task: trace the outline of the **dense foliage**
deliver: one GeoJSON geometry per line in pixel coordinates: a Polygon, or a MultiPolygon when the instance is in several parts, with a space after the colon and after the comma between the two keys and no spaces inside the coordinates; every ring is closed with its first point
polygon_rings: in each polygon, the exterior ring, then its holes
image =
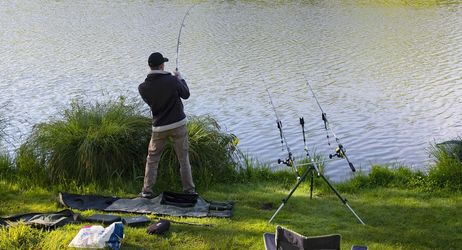
{"type": "Polygon", "coordinates": [[[434,146],[432,152],[436,160],[434,166],[429,170],[428,177],[430,185],[435,188],[439,189],[444,188],[444,189],[457,190],[462,191],[462,140],[458,140],[448,141],[444,143],[438,144],[434,146]]]}
{"type": "MultiPolygon", "coordinates": [[[[123,186],[129,184],[140,189],[144,174],[144,166],[147,152],[147,148],[151,133],[151,118],[145,115],[141,106],[134,103],[128,103],[123,97],[115,101],[94,104],[90,103],[74,102],[69,109],[64,110],[62,117],[47,123],[42,123],[35,126],[31,135],[18,151],[17,160],[18,175],[28,177],[30,182],[37,184],[82,185],[91,183],[104,186],[123,186]]],[[[237,138],[233,135],[222,132],[217,122],[209,117],[192,117],[188,123],[190,147],[190,159],[193,170],[193,176],[197,186],[202,187],[207,186],[213,183],[230,181],[238,178],[237,173],[236,150],[237,138]]],[[[179,174],[179,164],[170,141],[164,150],[159,167],[158,181],[156,185],[158,189],[170,189],[180,187],[179,174]]]]}
{"type": "Polygon", "coordinates": [[[4,133],[4,119],[2,115],[0,113],[0,178],[3,178],[8,176],[9,175],[12,168],[12,160],[2,149],[2,145],[5,134],[4,133]]]}
{"type": "Polygon", "coordinates": [[[462,139],[450,141],[433,146],[431,151],[435,162],[429,168],[427,173],[420,171],[413,171],[405,166],[393,167],[381,166],[377,165],[372,167],[369,174],[360,174],[347,182],[340,185],[344,189],[370,188],[381,187],[413,188],[420,189],[427,191],[437,191],[441,190],[456,191],[462,191],[462,139]]]}
{"type": "Polygon", "coordinates": [[[115,101],[104,103],[91,104],[74,101],[69,109],[64,110],[62,118],[46,123],[42,123],[35,126],[30,136],[20,149],[17,158],[18,170],[21,175],[36,176],[38,182],[46,181],[54,184],[71,182],[84,183],[96,182],[106,184],[115,178],[122,178],[133,179],[137,173],[136,169],[142,165],[144,152],[146,147],[150,128],[150,119],[144,116],[137,105],[126,103],[125,99],[121,98],[115,101]]]}

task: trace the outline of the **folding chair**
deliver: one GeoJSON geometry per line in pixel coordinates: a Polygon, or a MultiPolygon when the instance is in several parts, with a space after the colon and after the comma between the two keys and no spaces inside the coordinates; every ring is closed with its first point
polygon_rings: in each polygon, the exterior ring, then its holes
{"type": "Polygon", "coordinates": [[[265,244],[265,249],[268,250],[321,250],[340,250],[341,235],[337,234],[319,236],[309,237],[304,236],[299,234],[295,232],[284,228],[280,226],[277,226],[275,234],[270,233],[266,233],[263,235],[265,244]]]}

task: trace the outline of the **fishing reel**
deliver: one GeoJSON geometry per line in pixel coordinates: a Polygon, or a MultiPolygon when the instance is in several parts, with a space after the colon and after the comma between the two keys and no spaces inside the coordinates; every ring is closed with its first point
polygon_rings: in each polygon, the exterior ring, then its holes
{"type": "Polygon", "coordinates": [[[294,162],[292,156],[291,152],[290,154],[289,152],[289,156],[288,158],[284,160],[278,159],[278,164],[284,164],[289,167],[292,167],[294,162]]]}
{"type": "Polygon", "coordinates": [[[344,158],[345,156],[345,154],[346,150],[344,149],[342,144],[338,144],[338,146],[335,151],[335,154],[329,154],[329,159],[332,159],[334,157],[340,158],[344,158]]]}

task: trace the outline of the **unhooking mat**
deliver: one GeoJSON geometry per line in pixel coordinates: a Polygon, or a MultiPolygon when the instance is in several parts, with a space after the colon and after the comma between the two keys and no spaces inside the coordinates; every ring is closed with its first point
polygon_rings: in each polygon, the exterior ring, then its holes
{"type": "Polygon", "coordinates": [[[19,223],[23,223],[27,225],[30,225],[34,227],[48,229],[54,229],[65,225],[65,224],[78,222],[79,214],[74,214],[70,209],[66,209],[58,212],[48,213],[31,213],[21,214],[3,218],[0,218],[0,227],[7,227],[19,223]]]}
{"type": "Polygon", "coordinates": [[[59,193],[59,202],[64,205],[71,208],[81,210],[98,210],[108,212],[123,212],[147,214],[178,216],[195,217],[219,217],[228,218],[232,216],[233,202],[224,202],[208,201],[199,196],[198,195],[197,200],[193,206],[181,206],[165,204],[163,196],[170,194],[166,191],[158,196],[151,199],[143,198],[131,198],[133,199],[120,198],[113,196],[89,195],[83,195],[64,193],[59,193]]]}

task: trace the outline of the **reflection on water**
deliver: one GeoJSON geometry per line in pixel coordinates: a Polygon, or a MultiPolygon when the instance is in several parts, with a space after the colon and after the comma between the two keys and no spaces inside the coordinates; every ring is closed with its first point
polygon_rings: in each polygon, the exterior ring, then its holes
{"type": "MultiPolygon", "coordinates": [[[[265,90],[269,87],[291,149],[298,157],[303,156],[303,142],[298,117],[305,117],[309,149],[326,156],[333,151],[327,144],[320,111],[308,90],[303,73],[308,78],[337,135],[357,168],[367,171],[372,163],[400,163],[424,170],[429,160],[427,149],[431,143],[454,138],[461,134],[462,68],[462,6],[455,1],[428,1],[424,4],[399,5],[387,0],[375,5],[367,1],[304,1],[281,1],[278,5],[257,1],[226,1],[200,4],[193,9],[183,29],[180,68],[189,83],[193,97],[185,103],[187,113],[197,115],[209,114],[217,118],[226,130],[240,137],[240,148],[262,161],[273,163],[287,155],[281,144],[274,114],[265,90]]],[[[152,51],[159,50],[172,59],[166,69],[173,70],[179,24],[190,3],[158,1],[1,1],[0,6],[0,49],[2,56],[0,63],[0,106],[9,123],[6,129],[10,148],[18,147],[34,125],[56,115],[75,98],[103,100],[120,94],[138,98],[137,86],[144,78],[147,71],[146,58],[152,51]]],[[[328,163],[327,174],[335,179],[346,178],[351,172],[343,160],[328,163]]]]}

